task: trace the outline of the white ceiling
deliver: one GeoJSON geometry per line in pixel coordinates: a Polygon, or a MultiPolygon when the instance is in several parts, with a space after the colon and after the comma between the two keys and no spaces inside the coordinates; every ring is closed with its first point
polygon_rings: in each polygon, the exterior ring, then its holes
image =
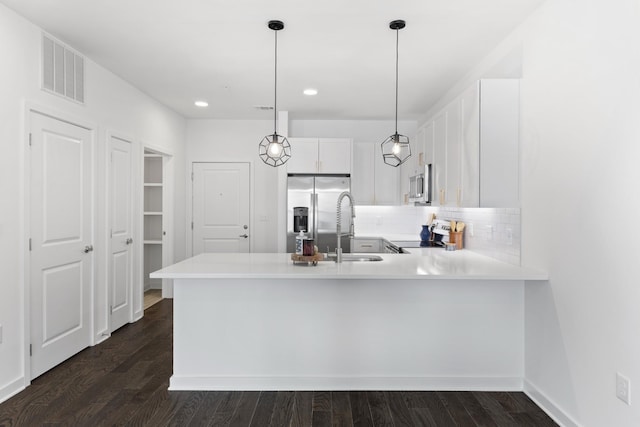
{"type": "Polygon", "coordinates": [[[271,118],[274,112],[257,110],[254,106],[272,106],[274,98],[274,32],[267,27],[268,20],[277,19],[284,21],[285,29],[278,32],[278,109],[289,111],[292,119],[394,119],[396,33],[387,26],[391,20],[404,19],[408,24],[400,33],[399,119],[415,119],[423,115],[436,100],[545,0],[319,0],[7,0],[0,1],[80,52],[187,118],[271,118]],[[197,99],[206,99],[210,106],[200,110],[192,104],[197,99]],[[304,96],[301,91],[308,87],[318,88],[316,97],[304,96]]]}

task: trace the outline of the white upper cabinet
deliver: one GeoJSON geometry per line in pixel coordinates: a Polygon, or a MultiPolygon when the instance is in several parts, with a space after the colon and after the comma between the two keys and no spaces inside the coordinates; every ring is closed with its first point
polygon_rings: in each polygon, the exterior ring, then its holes
{"type": "Polygon", "coordinates": [[[480,182],[479,172],[480,168],[479,153],[480,134],[479,136],[480,126],[479,83],[478,82],[465,91],[461,97],[462,129],[462,136],[460,182],[461,190],[459,196],[459,206],[474,207],[481,205],[479,196],[480,182]]]}
{"type": "Polygon", "coordinates": [[[387,165],[383,162],[381,147],[380,143],[359,142],[353,144],[353,167],[351,183],[352,193],[356,204],[361,205],[397,205],[399,202],[399,168],[387,165]]]}
{"type": "Polygon", "coordinates": [[[480,166],[480,207],[519,207],[519,80],[513,79],[480,80],[480,118],[479,122],[480,166]]]}
{"type": "Polygon", "coordinates": [[[359,205],[371,205],[375,204],[375,168],[374,164],[375,160],[375,144],[364,142],[355,142],[353,145],[353,172],[351,178],[351,190],[355,203],[359,205]]]}
{"type": "Polygon", "coordinates": [[[432,204],[436,206],[483,207],[510,207],[519,206],[519,81],[515,79],[492,79],[476,82],[439,112],[423,126],[425,163],[432,163],[432,204]]]}
{"type": "Polygon", "coordinates": [[[461,156],[462,150],[461,129],[462,125],[461,108],[461,100],[457,99],[446,107],[446,162],[445,181],[444,204],[448,206],[461,206],[461,195],[463,191],[461,180],[461,156]]]}
{"type": "Polygon", "coordinates": [[[442,111],[433,119],[434,149],[434,155],[432,167],[432,205],[440,206],[446,204],[446,167],[447,123],[447,111],[442,111]]]}
{"type": "Polygon", "coordinates": [[[288,138],[291,145],[291,158],[286,164],[288,173],[325,174],[347,174],[351,173],[351,139],[341,138],[288,138]]]}
{"type": "Polygon", "coordinates": [[[339,139],[335,138],[329,139],[321,139],[318,140],[318,173],[329,174],[336,174],[351,173],[351,163],[352,139],[339,139]]]}
{"type": "Polygon", "coordinates": [[[287,161],[286,165],[288,173],[317,173],[318,151],[318,138],[288,138],[291,146],[291,158],[287,161]]]}

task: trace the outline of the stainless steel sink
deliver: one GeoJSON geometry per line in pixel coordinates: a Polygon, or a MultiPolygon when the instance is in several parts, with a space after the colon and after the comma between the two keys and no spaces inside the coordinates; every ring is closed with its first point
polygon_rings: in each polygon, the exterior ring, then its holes
{"type": "MultiPolygon", "coordinates": [[[[342,254],[342,262],[365,262],[382,261],[383,259],[380,255],[353,254],[342,254]]],[[[334,253],[328,256],[326,260],[335,261],[336,257],[334,253]]]]}

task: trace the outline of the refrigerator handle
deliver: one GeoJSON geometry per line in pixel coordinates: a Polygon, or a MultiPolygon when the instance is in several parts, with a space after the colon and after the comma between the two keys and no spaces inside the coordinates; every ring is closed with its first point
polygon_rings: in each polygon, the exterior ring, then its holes
{"type": "Polygon", "coordinates": [[[319,236],[318,223],[318,205],[319,207],[318,200],[318,194],[314,192],[314,199],[315,197],[314,204],[314,239],[316,240],[316,244],[317,242],[319,236]]]}
{"type": "Polygon", "coordinates": [[[315,239],[315,226],[316,210],[315,197],[315,193],[311,192],[313,193],[310,193],[310,213],[309,224],[307,232],[309,236],[309,238],[314,239],[315,239]]]}

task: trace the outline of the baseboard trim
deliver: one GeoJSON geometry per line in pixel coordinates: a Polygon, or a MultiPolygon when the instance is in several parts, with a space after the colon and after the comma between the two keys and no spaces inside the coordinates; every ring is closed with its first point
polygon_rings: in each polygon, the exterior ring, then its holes
{"type": "Polygon", "coordinates": [[[582,427],[582,425],[576,421],[549,398],[537,387],[532,383],[525,379],[523,383],[523,390],[528,397],[558,424],[563,427],[582,427]]]}
{"type": "Polygon", "coordinates": [[[25,389],[27,384],[24,377],[21,377],[5,385],[0,388],[0,403],[4,402],[25,389]]]}
{"type": "Polygon", "coordinates": [[[522,391],[522,378],[518,377],[245,377],[223,376],[185,376],[173,375],[170,380],[169,390],[176,391],[279,391],[287,390],[294,391],[333,390],[337,391],[350,390],[390,390],[437,391],[522,391]]]}

